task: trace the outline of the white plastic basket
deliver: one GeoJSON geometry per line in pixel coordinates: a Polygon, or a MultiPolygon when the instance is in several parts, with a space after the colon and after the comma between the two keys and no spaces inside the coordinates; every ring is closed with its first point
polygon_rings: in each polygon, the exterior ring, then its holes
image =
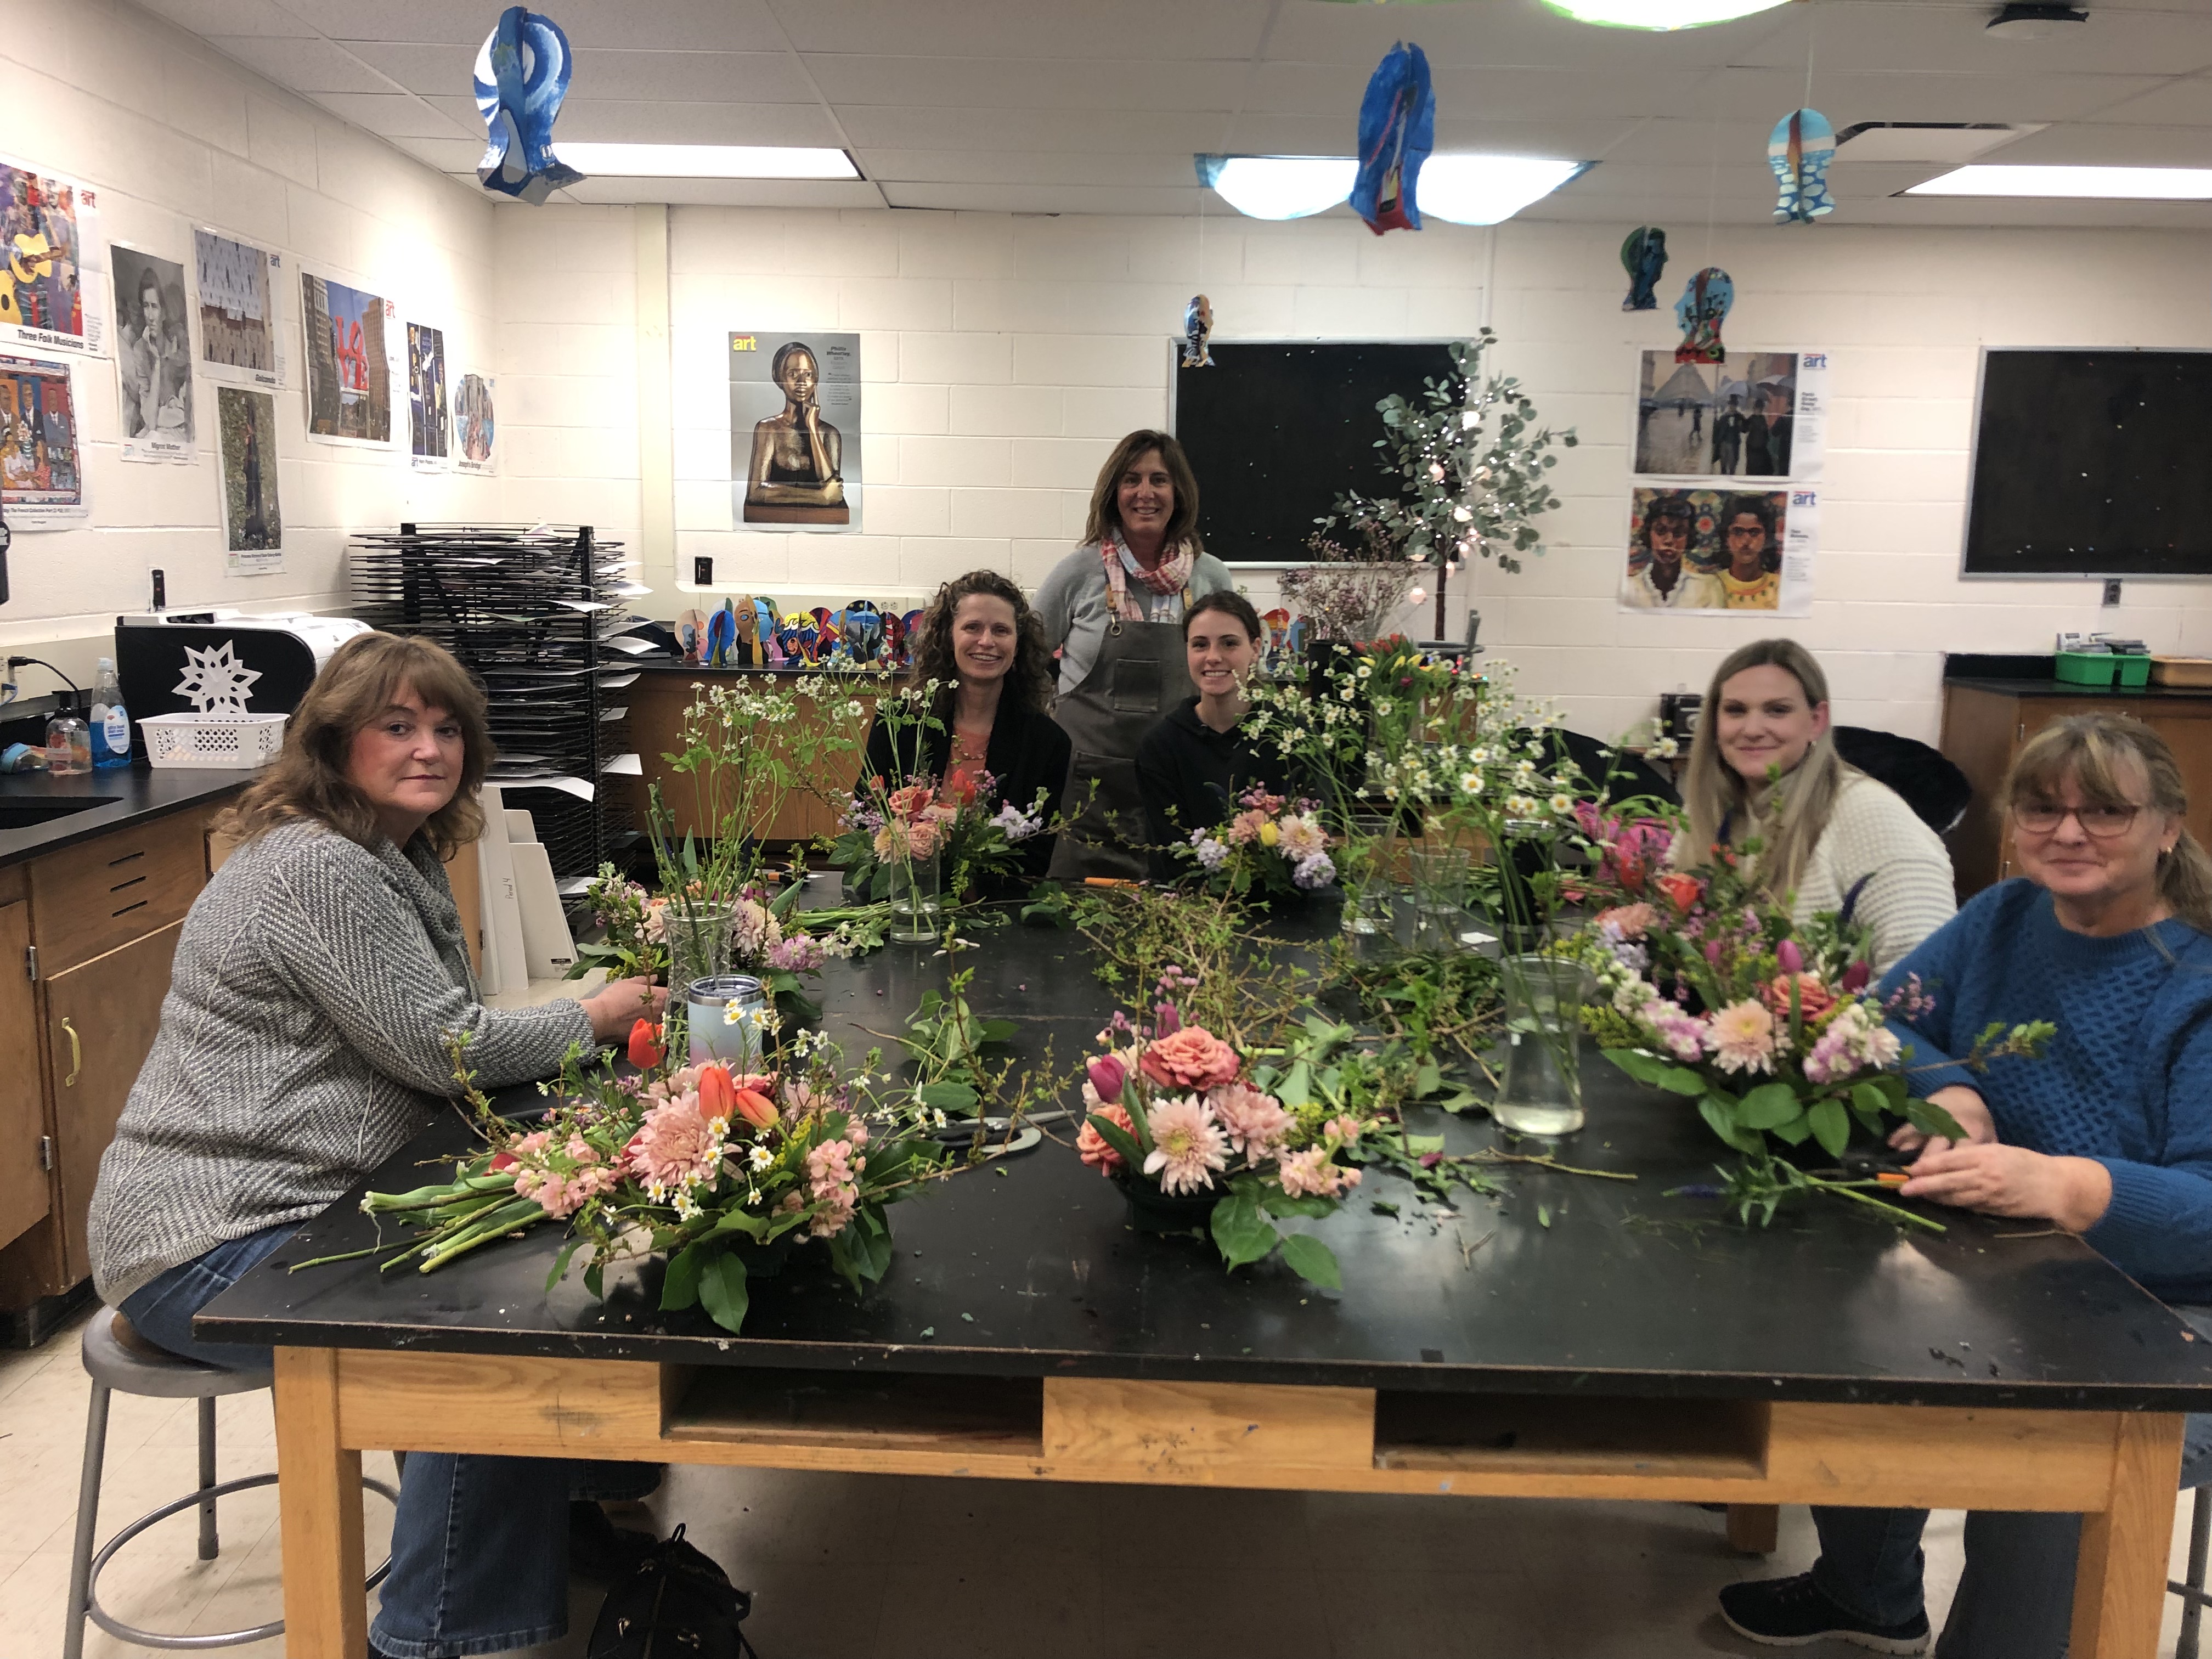
{"type": "Polygon", "coordinates": [[[285,714],[204,714],[184,713],[145,717],[140,720],[151,765],[156,768],[255,769],[276,758],[288,717],[285,714]]]}

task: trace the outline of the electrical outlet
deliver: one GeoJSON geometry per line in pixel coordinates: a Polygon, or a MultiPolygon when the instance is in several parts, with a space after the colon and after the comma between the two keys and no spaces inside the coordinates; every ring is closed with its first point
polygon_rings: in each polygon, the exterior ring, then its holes
{"type": "MultiPolygon", "coordinates": [[[[696,556],[694,561],[694,585],[704,587],[712,586],[714,581],[713,570],[714,562],[712,556],[696,556]]],[[[2107,603],[2116,602],[2115,597],[2108,596],[2107,603]]],[[[2117,595],[2117,583],[2112,587],[2112,594],[2117,595]]]]}
{"type": "Polygon", "coordinates": [[[2119,580],[2109,580],[2104,582],[2102,605],[2108,607],[2118,605],[2121,602],[2122,583],[2119,580]]]}

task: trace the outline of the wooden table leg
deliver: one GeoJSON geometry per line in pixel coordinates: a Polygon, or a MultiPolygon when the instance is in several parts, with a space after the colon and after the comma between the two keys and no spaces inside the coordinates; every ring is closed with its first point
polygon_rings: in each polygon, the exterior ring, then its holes
{"type": "Polygon", "coordinates": [[[2154,1659],[2162,1620],[2180,1460],[2183,1419],[2180,1415],[2118,1413],[2112,1485],[2108,1510],[2084,1516],[2069,1652],[2072,1659],[2154,1659]]]}
{"type": "Polygon", "coordinates": [[[1742,1553],[1771,1554],[1778,1548],[1779,1505],[1729,1504],[1726,1510],[1727,1539],[1732,1549],[1742,1553]]]}
{"type": "Polygon", "coordinates": [[[360,1453],[339,1445],[337,1351],[278,1347],[275,1352],[275,1414],[277,1446],[286,1654],[289,1659],[359,1659],[368,1645],[360,1453]]]}

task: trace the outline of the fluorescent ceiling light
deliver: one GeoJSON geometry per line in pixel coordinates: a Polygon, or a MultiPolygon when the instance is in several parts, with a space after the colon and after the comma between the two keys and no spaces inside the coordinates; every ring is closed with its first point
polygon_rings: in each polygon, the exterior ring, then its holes
{"type": "Polygon", "coordinates": [[[1526,157],[1468,154],[1432,155],[1420,167],[1414,198],[1420,213],[1468,225],[1490,225],[1503,222],[1584,172],[1590,163],[1526,157]]]}
{"type": "Polygon", "coordinates": [[[552,147],[560,160],[591,176],[725,179],[849,179],[862,176],[848,155],[842,149],[824,148],[573,142],[560,141],[552,147]]]}
{"type": "Polygon", "coordinates": [[[1978,164],[1960,167],[1903,191],[1905,195],[2166,200],[2212,200],[2212,169],[2176,167],[1978,164]]]}
{"type": "Polygon", "coordinates": [[[1202,155],[1194,157],[1200,182],[1212,188],[1239,211],[1249,216],[1274,220],[1299,218],[1322,212],[1348,198],[1357,174],[1357,162],[1349,157],[1218,155],[1202,155]]]}
{"type": "Polygon", "coordinates": [[[1759,13],[1784,3],[1784,0],[1543,0],[1550,9],[1580,21],[1603,26],[1668,30],[1704,27],[1759,13]]]}

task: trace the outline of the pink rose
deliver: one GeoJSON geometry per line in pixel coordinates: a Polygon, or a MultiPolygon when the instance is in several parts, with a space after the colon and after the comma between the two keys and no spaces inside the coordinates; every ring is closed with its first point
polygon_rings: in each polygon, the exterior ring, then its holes
{"type": "Polygon", "coordinates": [[[1200,1026],[1183,1026],[1149,1044],[1144,1050],[1139,1065],[1146,1076],[1156,1083],[1173,1090],[1201,1091],[1236,1080],[1242,1063],[1233,1048],[1200,1026]]]}

